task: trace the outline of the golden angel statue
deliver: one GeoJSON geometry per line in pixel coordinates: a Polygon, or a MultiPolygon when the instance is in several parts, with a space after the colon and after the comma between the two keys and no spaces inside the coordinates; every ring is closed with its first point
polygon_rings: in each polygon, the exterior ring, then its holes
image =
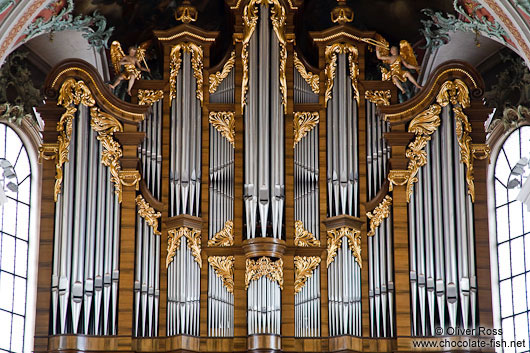
{"type": "Polygon", "coordinates": [[[136,79],[141,79],[141,71],[150,72],[150,71],[145,60],[145,55],[146,49],[149,43],[144,43],[139,47],[132,46],[128,48],[128,55],[125,55],[121,47],[121,44],[117,41],[113,41],[110,50],[111,58],[116,74],[119,75],[113,84],[108,85],[113,89],[123,80],[128,80],[129,82],[127,92],[131,96],[131,90],[136,79]],[[144,63],[145,67],[141,66],[140,62],[144,63]]]}
{"type": "Polygon", "coordinates": [[[409,71],[403,69],[402,65],[408,69],[415,70],[419,72],[421,68],[419,67],[411,45],[406,40],[402,40],[400,43],[399,53],[397,46],[392,46],[390,50],[386,49],[377,48],[376,52],[377,58],[390,66],[390,69],[382,68],[383,80],[388,80],[392,79],[393,83],[398,87],[403,94],[405,94],[405,90],[402,84],[408,80],[414,84],[418,88],[422,88],[409,71]]]}

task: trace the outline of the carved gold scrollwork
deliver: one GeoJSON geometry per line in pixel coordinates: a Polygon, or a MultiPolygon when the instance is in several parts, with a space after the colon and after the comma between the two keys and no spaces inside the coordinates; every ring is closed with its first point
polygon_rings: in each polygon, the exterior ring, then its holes
{"type": "Polygon", "coordinates": [[[142,196],[143,195],[138,195],[135,200],[138,207],[138,214],[145,220],[148,225],[152,227],[153,233],[157,235],[162,235],[158,229],[158,220],[161,216],[161,212],[156,212],[142,196]]]}
{"type": "Polygon", "coordinates": [[[405,185],[407,183],[410,176],[410,171],[408,170],[390,170],[388,175],[389,185],[389,191],[393,191],[393,187],[394,185],[399,186],[405,185]]]}
{"type": "Polygon", "coordinates": [[[298,219],[295,223],[295,230],[294,245],[302,247],[310,247],[315,246],[317,247],[321,245],[320,241],[310,232],[304,228],[303,222],[298,219]]]}
{"type": "Polygon", "coordinates": [[[231,220],[226,221],[223,229],[215,234],[208,242],[208,246],[212,246],[223,247],[231,246],[234,244],[233,229],[233,221],[231,220]]]}
{"type": "Polygon", "coordinates": [[[358,78],[359,76],[358,55],[358,51],[356,47],[350,44],[336,43],[326,47],[325,53],[326,65],[325,71],[326,79],[326,90],[325,97],[326,107],[328,101],[332,96],[332,90],[334,83],[334,79],[336,75],[337,57],[338,54],[348,54],[349,68],[349,73],[354,93],[354,98],[359,102],[358,78]]]}
{"type": "Polygon", "coordinates": [[[319,83],[319,75],[307,71],[304,65],[300,59],[298,57],[296,52],[294,52],[294,65],[297,70],[302,77],[307,83],[315,94],[319,94],[320,90],[319,83]]]}
{"type": "Polygon", "coordinates": [[[189,43],[180,43],[176,45],[171,49],[170,56],[170,104],[175,97],[176,99],[176,79],[182,63],[181,53],[183,52],[191,54],[191,59],[193,71],[193,75],[196,80],[196,98],[200,101],[202,107],[203,99],[203,93],[202,89],[203,83],[203,52],[202,47],[194,43],[187,42],[189,43]]]}
{"type": "Polygon", "coordinates": [[[160,100],[164,97],[164,93],[163,90],[157,90],[139,89],[138,92],[138,97],[139,105],[151,105],[160,100]]]}
{"type": "Polygon", "coordinates": [[[180,241],[183,236],[187,238],[187,242],[188,248],[192,251],[192,255],[200,267],[202,267],[201,256],[201,230],[191,229],[187,227],[181,227],[177,229],[168,229],[168,244],[166,262],[166,269],[170,264],[172,262],[177,250],[180,246],[180,241]]]}
{"type": "Polygon", "coordinates": [[[248,90],[249,76],[249,50],[250,40],[255,30],[258,19],[258,5],[262,4],[267,5],[272,5],[270,18],[276,35],[280,45],[280,79],[279,79],[282,102],[285,111],[287,102],[286,62],[287,58],[287,53],[285,31],[285,23],[286,17],[284,7],[280,4],[279,0],[252,0],[244,7],[243,16],[244,31],[242,41],[242,62],[243,66],[242,87],[241,98],[242,110],[246,104],[246,95],[248,90]]]}
{"type": "Polygon", "coordinates": [[[217,131],[231,143],[235,148],[235,121],[233,112],[226,112],[210,112],[209,117],[209,121],[217,131]]]}
{"type": "Polygon", "coordinates": [[[472,144],[472,148],[473,158],[476,159],[480,160],[489,159],[491,151],[490,146],[487,144],[472,144]]]}
{"type": "Polygon", "coordinates": [[[294,115],[294,148],[298,142],[304,137],[318,124],[319,120],[319,112],[295,112],[294,115]]]}
{"type": "Polygon", "coordinates": [[[216,72],[215,74],[211,74],[209,77],[209,92],[211,93],[215,93],[218,87],[223,80],[228,76],[230,72],[233,68],[235,63],[235,51],[232,51],[230,57],[225,64],[224,64],[221,72],[216,72]]]}
{"type": "Polygon", "coordinates": [[[314,271],[321,262],[321,258],[317,256],[294,256],[295,274],[295,278],[294,287],[295,295],[301,291],[308,279],[312,277],[314,271]]]}
{"type": "Polygon", "coordinates": [[[271,280],[277,282],[283,291],[283,259],[278,259],[277,261],[273,261],[268,257],[262,257],[257,260],[247,259],[246,262],[245,285],[245,289],[247,289],[251,281],[255,281],[264,276],[265,276],[271,280]]]}
{"type": "Polygon", "coordinates": [[[84,81],[76,81],[72,78],[65,80],[60,89],[57,105],[60,105],[66,109],[57,124],[57,131],[59,132],[58,141],[58,148],[56,162],[56,180],[54,190],[54,200],[57,201],[58,195],[61,191],[61,186],[63,178],[63,172],[62,168],[64,163],[68,162],[68,158],[69,148],[72,130],[72,123],[77,109],[74,105],[82,104],[89,107],[94,106],[95,101],[89,89],[84,81]]]}
{"type": "Polygon", "coordinates": [[[370,229],[366,236],[374,236],[376,230],[384,220],[390,216],[390,207],[392,203],[392,198],[387,194],[385,197],[377,207],[372,212],[368,212],[367,215],[368,219],[370,219],[370,229]]]}
{"type": "Polygon", "coordinates": [[[348,239],[349,247],[353,254],[358,265],[362,268],[361,247],[361,239],[360,230],[350,228],[346,227],[343,227],[339,229],[327,230],[327,268],[333,262],[338,250],[341,246],[343,237],[346,237],[348,239]]]}
{"type": "Polygon", "coordinates": [[[229,293],[233,293],[234,283],[234,263],[235,259],[234,256],[208,256],[208,261],[214,270],[217,276],[222,280],[223,284],[226,288],[229,293]]]}
{"type": "Polygon", "coordinates": [[[39,163],[42,163],[43,160],[49,160],[56,159],[57,157],[59,147],[58,143],[42,143],[40,147],[39,148],[39,163]]]}
{"type": "Polygon", "coordinates": [[[196,21],[198,16],[198,13],[195,7],[191,5],[190,1],[188,0],[184,0],[181,6],[178,7],[175,12],[175,19],[184,23],[188,23],[196,21]]]}
{"type": "Polygon", "coordinates": [[[377,105],[383,105],[387,106],[390,105],[391,91],[389,90],[367,90],[369,91],[365,91],[365,99],[377,105]]]}
{"type": "Polygon", "coordinates": [[[122,185],[127,186],[129,187],[134,186],[137,191],[139,190],[139,183],[141,179],[141,177],[140,173],[136,170],[120,170],[118,174],[122,185]]]}

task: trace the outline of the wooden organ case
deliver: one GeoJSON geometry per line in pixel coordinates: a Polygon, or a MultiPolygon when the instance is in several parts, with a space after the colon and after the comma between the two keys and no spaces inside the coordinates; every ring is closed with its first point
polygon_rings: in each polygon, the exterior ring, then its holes
{"type": "Polygon", "coordinates": [[[485,178],[489,152],[482,124],[489,112],[482,105],[483,82],[475,70],[464,62],[449,62],[436,69],[416,97],[397,105],[397,90],[391,81],[372,81],[365,78],[365,59],[368,51],[388,43],[376,32],[360,31],[344,23],[310,35],[319,53],[319,67],[310,67],[296,49],[293,16],[303,2],[294,0],[226,0],[235,18],[234,45],[219,66],[211,67],[209,54],[218,34],[187,24],[154,33],[164,50],[164,79],[136,82],[131,105],[114,96],[91,65],[79,60],[65,60],[51,71],[45,85],[46,103],[38,109],[46,124],[40,154],[42,166],[42,199],[35,351],[235,352],[254,351],[315,352],[410,351],[413,337],[435,336],[435,327],[492,327],[485,178]]]}

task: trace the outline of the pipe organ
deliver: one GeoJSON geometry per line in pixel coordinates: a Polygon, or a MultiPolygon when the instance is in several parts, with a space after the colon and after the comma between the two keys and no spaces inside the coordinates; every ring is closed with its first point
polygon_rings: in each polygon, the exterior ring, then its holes
{"type": "Polygon", "coordinates": [[[134,351],[138,352],[351,351],[407,351],[413,337],[436,336],[438,328],[491,326],[489,281],[485,182],[489,151],[482,125],[489,112],[482,105],[483,80],[469,64],[455,61],[443,64],[430,75],[423,89],[408,101],[397,105],[397,89],[391,81],[367,79],[366,70],[375,63],[373,49],[389,45],[378,33],[356,29],[337,13],[338,24],[323,31],[309,33],[317,60],[311,66],[296,42],[294,17],[302,2],[298,0],[226,0],[235,18],[233,42],[221,61],[211,65],[211,49],[218,35],[188,23],[154,33],[163,54],[163,79],[136,81],[129,104],[115,97],[92,66],[80,60],[65,60],[51,71],[45,83],[46,102],[38,110],[46,123],[39,157],[42,163],[42,201],[35,351],[134,351]]]}

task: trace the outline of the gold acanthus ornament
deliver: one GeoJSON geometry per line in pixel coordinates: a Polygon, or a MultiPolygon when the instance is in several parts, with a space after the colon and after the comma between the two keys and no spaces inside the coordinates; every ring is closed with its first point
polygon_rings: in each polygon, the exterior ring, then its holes
{"type": "Polygon", "coordinates": [[[246,262],[245,286],[246,291],[251,281],[255,281],[264,276],[266,276],[270,280],[277,283],[283,291],[283,260],[279,259],[273,262],[269,257],[262,257],[257,260],[247,259],[246,262]]]}
{"type": "Polygon", "coordinates": [[[56,180],[54,190],[54,199],[56,202],[61,191],[61,186],[63,178],[63,166],[68,160],[69,147],[71,138],[74,115],[77,111],[76,105],[82,104],[86,106],[91,107],[95,105],[95,101],[89,89],[83,80],[77,81],[72,78],[65,80],[60,89],[57,105],[63,106],[66,110],[61,116],[56,128],[59,133],[58,140],[58,148],[56,162],[56,180]]]}
{"type": "Polygon", "coordinates": [[[170,104],[175,97],[176,99],[176,80],[182,64],[182,53],[191,53],[191,60],[193,71],[193,75],[196,81],[196,98],[200,101],[202,107],[203,99],[203,93],[202,89],[203,83],[203,52],[202,47],[194,43],[188,42],[184,43],[179,43],[172,48],[170,54],[170,104]]]}
{"type": "Polygon", "coordinates": [[[221,279],[223,284],[226,288],[229,293],[233,293],[234,285],[234,264],[235,260],[234,256],[208,256],[208,261],[214,270],[217,276],[221,279]]]}
{"type": "Polygon", "coordinates": [[[369,91],[365,91],[365,99],[377,105],[382,105],[386,106],[390,105],[391,94],[391,90],[367,90],[369,91]]]}
{"type": "Polygon", "coordinates": [[[209,92],[211,93],[215,93],[218,87],[221,83],[229,74],[233,68],[235,63],[235,55],[236,57],[235,51],[232,51],[230,56],[229,58],[223,66],[222,70],[219,72],[214,73],[216,74],[211,74],[209,77],[209,92]]]}
{"type": "Polygon", "coordinates": [[[314,271],[321,262],[321,258],[317,256],[294,256],[295,273],[294,292],[296,294],[300,292],[306,283],[308,279],[312,277],[314,271]]]}
{"type": "Polygon", "coordinates": [[[198,263],[199,267],[202,267],[201,256],[201,230],[192,229],[187,227],[181,227],[177,229],[168,229],[168,244],[166,262],[166,268],[168,268],[174,257],[180,245],[181,238],[183,237],[187,238],[187,245],[189,249],[190,249],[195,260],[198,263]]]}
{"type": "Polygon", "coordinates": [[[137,192],[139,189],[139,183],[141,179],[141,177],[140,173],[136,170],[120,170],[118,174],[122,185],[130,187],[134,186],[137,192]]]}
{"type": "Polygon", "coordinates": [[[342,245],[343,238],[346,237],[348,241],[349,247],[354,257],[360,268],[362,268],[361,247],[361,237],[360,230],[350,228],[346,227],[343,227],[339,229],[327,230],[327,268],[333,262],[338,250],[342,245]]]}
{"type": "Polygon", "coordinates": [[[338,4],[338,6],[334,8],[331,12],[331,19],[333,23],[343,24],[347,23],[352,22],[354,18],[354,14],[351,8],[349,8],[346,4],[346,0],[337,0],[338,4]]]}
{"type": "Polygon", "coordinates": [[[295,223],[295,230],[294,245],[301,247],[319,247],[321,244],[319,240],[315,238],[313,234],[304,228],[303,222],[298,219],[295,223]]]}
{"type": "Polygon", "coordinates": [[[255,30],[258,20],[258,5],[271,5],[271,13],[270,17],[273,27],[275,33],[279,42],[280,48],[279,78],[281,98],[281,102],[285,111],[287,102],[287,89],[286,72],[287,50],[286,45],[287,41],[285,35],[285,23],[286,17],[284,7],[280,4],[279,0],[250,0],[248,4],[244,7],[243,16],[243,20],[244,28],[242,42],[242,51],[241,53],[243,68],[241,100],[242,110],[246,104],[246,95],[248,90],[249,78],[249,52],[250,40],[255,30]]]}
{"type": "Polygon", "coordinates": [[[41,163],[45,160],[49,160],[56,159],[57,157],[59,147],[58,143],[42,143],[39,147],[39,155],[38,159],[39,163],[41,163]]]}
{"type": "Polygon", "coordinates": [[[374,212],[368,212],[367,215],[368,219],[370,219],[370,229],[366,236],[374,236],[376,230],[384,220],[390,216],[390,207],[392,204],[392,197],[386,195],[385,197],[373,211],[374,212]]]}
{"type": "Polygon", "coordinates": [[[326,107],[328,101],[332,96],[332,91],[336,74],[337,58],[337,54],[347,54],[349,65],[349,75],[354,93],[354,97],[359,104],[358,76],[359,77],[358,55],[358,51],[356,47],[350,44],[340,43],[336,43],[326,47],[325,52],[326,68],[325,66],[326,86],[325,99],[326,107]]]}
{"type": "Polygon", "coordinates": [[[164,93],[163,90],[155,90],[143,89],[139,89],[138,92],[138,99],[139,105],[148,105],[150,106],[164,97],[164,93]]]}
{"type": "Polygon", "coordinates": [[[152,228],[155,235],[162,235],[158,229],[158,220],[161,216],[161,212],[155,212],[154,208],[150,206],[148,202],[141,196],[143,195],[138,195],[135,200],[138,208],[138,213],[146,222],[152,228]]]}
{"type": "Polygon", "coordinates": [[[233,229],[233,220],[229,220],[225,222],[224,228],[215,234],[212,238],[208,240],[208,246],[225,247],[231,246],[234,244],[233,229]]]}
{"type": "Polygon", "coordinates": [[[293,148],[297,146],[295,145],[304,137],[319,123],[319,112],[294,112],[294,144],[293,148]]]}
{"type": "Polygon", "coordinates": [[[175,19],[184,23],[188,23],[197,21],[198,13],[195,7],[190,4],[192,3],[188,0],[184,0],[180,6],[175,10],[175,19]]]}
{"type": "Polygon", "coordinates": [[[319,79],[319,75],[311,73],[306,70],[305,66],[299,58],[296,52],[294,52],[294,65],[297,70],[302,77],[312,89],[313,93],[318,94],[319,94],[320,90],[319,84],[320,80],[319,79]]]}
{"type": "Polygon", "coordinates": [[[210,112],[209,117],[209,121],[216,130],[224,137],[235,147],[235,123],[234,112],[222,111],[220,112],[210,112]]]}

